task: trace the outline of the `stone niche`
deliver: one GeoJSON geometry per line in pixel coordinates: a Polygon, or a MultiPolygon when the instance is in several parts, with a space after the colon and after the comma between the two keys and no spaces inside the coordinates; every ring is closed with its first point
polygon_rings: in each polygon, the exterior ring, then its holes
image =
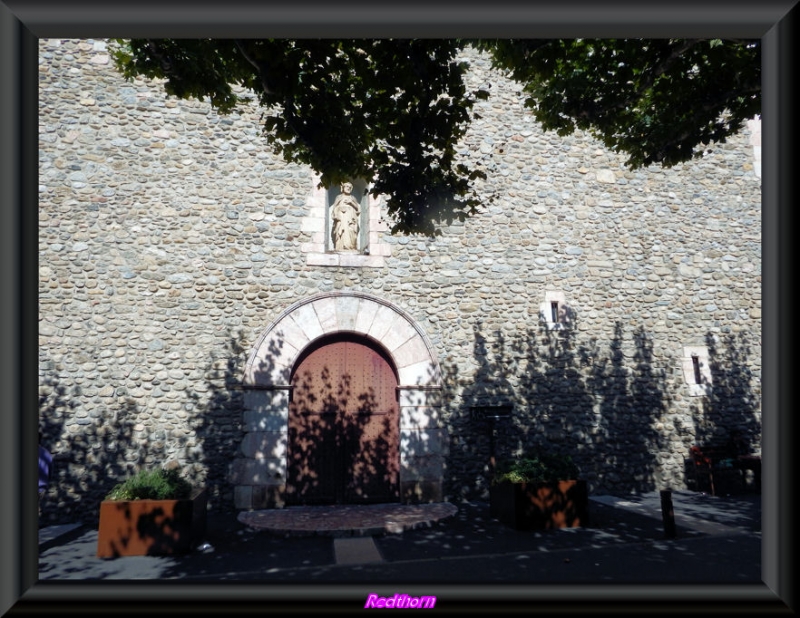
{"type": "Polygon", "coordinates": [[[383,236],[388,230],[388,226],[382,215],[383,199],[370,196],[366,191],[366,184],[362,182],[354,182],[354,195],[360,199],[361,210],[359,245],[357,251],[338,252],[333,249],[331,241],[331,229],[330,206],[340,192],[338,188],[327,189],[318,187],[319,181],[314,179],[313,188],[307,199],[308,215],[302,220],[301,231],[310,235],[311,240],[301,245],[300,249],[306,256],[306,263],[310,266],[353,267],[365,267],[380,268],[386,266],[386,259],[391,256],[391,245],[383,241],[383,236]]]}

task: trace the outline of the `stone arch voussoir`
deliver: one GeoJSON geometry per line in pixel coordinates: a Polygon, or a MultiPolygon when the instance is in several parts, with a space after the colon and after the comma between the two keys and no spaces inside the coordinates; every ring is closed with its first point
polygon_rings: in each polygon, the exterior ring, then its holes
{"type": "Polygon", "coordinates": [[[285,311],[263,333],[250,356],[245,367],[243,382],[244,387],[267,388],[288,384],[293,366],[302,351],[321,336],[349,332],[367,337],[380,343],[392,357],[398,372],[401,387],[433,387],[441,385],[441,376],[435,352],[424,333],[405,312],[385,301],[361,293],[329,293],[317,295],[296,303],[285,311]]]}

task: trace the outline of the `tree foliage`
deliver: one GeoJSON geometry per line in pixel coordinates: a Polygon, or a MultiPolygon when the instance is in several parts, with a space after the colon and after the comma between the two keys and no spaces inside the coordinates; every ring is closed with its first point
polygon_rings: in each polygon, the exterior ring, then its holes
{"type": "Polygon", "coordinates": [[[463,77],[467,66],[454,60],[460,44],[454,40],[132,40],[114,55],[125,77],[144,76],[165,79],[166,93],[184,98],[207,98],[222,113],[232,110],[240,101],[237,86],[256,93],[265,111],[264,133],[276,152],[290,162],[309,164],[321,177],[322,186],[331,186],[356,177],[366,179],[373,194],[388,196],[388,210],[393,219],[393,232],[436,234],[436,221],[462,220],[475,212],[478,202],[470,183],[482,174],[457,161],[456,146],[469,124],[469,112],[477,94],[467,92],[463,77]]]}
{"type": "Polygon", "coordinates": [[[511,77],[524,85],[527,106],[546,130],[555,130],[563,136],[577,129],[589,131],[611,149],[628,153],[628,166],[633,169],[658,163],[668,167],[702,155],[712,143],[724,143],[727,137],[739,131],[745,122],[760,113],[761,76],[760,45],[759,41],[740,41],[668,39],[581,39],[577,40],[512,40],[480,41],[479,46],[492,52],[494,66],[507,71],[511,77]]]}
{"type": "Polygon", "coordinates": [[[357,178],[365,178],[373,195],[386,195],[393,233],[438,235],[442,224],[465,219],[477,211],[482,201],[473,182],[486,176],[458,158],[457,147],[471,121],[475,100],[488,96],[484,90],[468,91],[464,77],[468,66],[457,58],[463,46],[473,44],[492,55],[493,65],[524,85],[526,104],[543,127],[566,134],[578,128],[592,132],[611,149],[628,153],[631,168],[656,163],[669,166],[692,158],[713,142],[722,142],[760,111],[760,49],[757,41],[683,40],[550,40],[366,39],[350,40],[318,39],[125,39],[114,53],[115,64],[125,77],[163,78],[166,92],[177,97],[206,100],[221,113],[233,111],[247,93],[255,93],[263,109],[264,135],[273,149],[289,162],[307,164],[320,175],[320,183],[326,187],[357,178]]]}

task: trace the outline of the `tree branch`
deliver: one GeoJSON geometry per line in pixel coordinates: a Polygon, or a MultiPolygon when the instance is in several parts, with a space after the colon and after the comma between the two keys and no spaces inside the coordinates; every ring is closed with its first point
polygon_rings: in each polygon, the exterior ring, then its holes
{"type": "Polygon", "coordinates": [[[262,88],[265,94],[274,94],[270,86],[266,76],[267,72],[267,67],[266,63],[257,61],[245,48],[244,41],[240,39],[234,39],[234,42],[237,48],[245,59],[255,68],[260,80],[262,88]]]}

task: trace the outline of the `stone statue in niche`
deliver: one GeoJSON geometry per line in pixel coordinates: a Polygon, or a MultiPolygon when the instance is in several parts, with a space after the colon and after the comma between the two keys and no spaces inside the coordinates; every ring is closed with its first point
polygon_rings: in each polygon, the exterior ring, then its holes
{"type": "Polygon", "coordinates": [[[332,227],[331,231],[333,247],[336,251],[354,251],[358,249],[359,220],[360,206],[352,194],[353,186],[349,181],[341,184],[341,192],[336,198],[331,208],[332,220],[332,227]]]}

